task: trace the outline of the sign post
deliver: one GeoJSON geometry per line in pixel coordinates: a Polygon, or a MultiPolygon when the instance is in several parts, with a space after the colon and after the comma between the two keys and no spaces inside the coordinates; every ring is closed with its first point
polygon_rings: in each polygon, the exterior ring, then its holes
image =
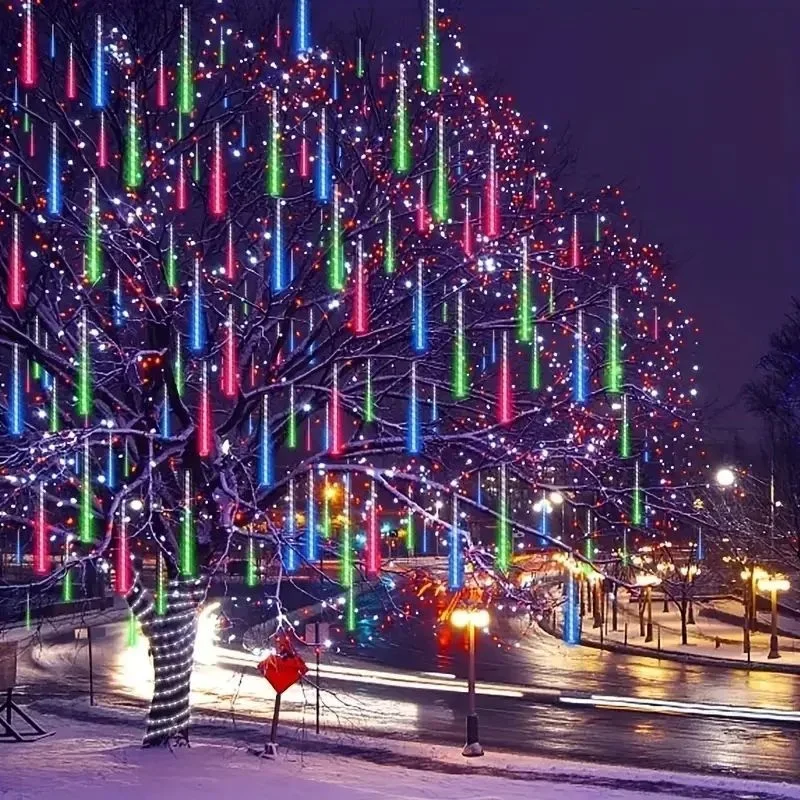
{"type": "Polygon", "coordinates": [[[74,628],[74,635],[76,640],[86,640],[88,648],[90,706],[94,706],[93,658],[93,650],[92,646],[93,638],[104,638],[105,634],[105,628],[101,627],[93,630],[92,626],[74,628]]]}
{"type": "Polygon", "coordinates": [[[328,622],[316,622],[306,624],[305,631],[305,640],[306,644],[315,648],[316,680],[316,722],[315,726],[316,734],[319,735],[320,731],[320,658],[321,648],[329,638],[330,627],[328,622]]]}
{"type": "Polygon", "coordinates": [[[277,752],[277,733],[282,693],[296,683],[307,673],[308,669],[305,663],[296,652],[289,638],[285,635],[281,635],[276,638],[276,653],[267,657],[258,666],[259,671],[271,685],[276,693],[273,716],[269,740],[265,745],[262,757],[276,756],[277,752]]]}

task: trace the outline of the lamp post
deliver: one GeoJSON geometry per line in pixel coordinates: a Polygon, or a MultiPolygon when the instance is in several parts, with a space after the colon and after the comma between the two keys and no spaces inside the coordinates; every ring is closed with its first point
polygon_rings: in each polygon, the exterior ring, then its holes
{"type": "Polygon", "coordinates": [[[693,607],[693,585],[696,578],[701,572],[700,567],[696,564],[680,567],[680,573],[690,588],[690,593],[688,605],[688,624],[694,625],[695,623],[693,607]]]}
{"type": "MultiPolygon", "coordinates": [[[[675,565],[671,562],[662,561],[657,564],[657,569],[660,575],[662,575],[664,582],[668,580],[670,575],[675,571],[675,565]]],[[[669,613],[669,597],[666,588],[663,593],[663,613],[669,613]]]]}
{"type": "Polygon", "coordinates": [[[768,655],[768,659],[775,659],[780,657],[778,646],[777,621],[778,617],[777,608],[777,595],[779,591],[788,591],[790,587],[790,581],[781,575],[773,575],[759,580],[757,586],[760,591],[770,592],[771,596],[771,626],[770,647],[768,655]]]}
{"type": "Polygon", "coordinates": [[[661,583],[660,579],[655,575],[639,574],[636,579],[636,584],[645,589],[645,601],[647,609],[647,615],[646,632],[644,641],[648,643],[653,641],[652,603],[652,588],[661,583]]]}
{"type": "Polygon", "coordinates": [[[468,670],[468,712],[466,722],[466,743],[461,754],[468,757],[475,757],[485,755],[479,741],[478,722],[475,693],[475,632],[476,628],[484,629],[488,626],[490,619],[488,610],[479,608],[458,607],[453,611],[450,619],[453,626],[457,628],[467,628],[468,632],[469,651],[468,670]]]}
{"type": "Polygon", "coordinates": [[[756,613],[757,601],[757,587],[760,581],[768,579],[770,574],[758,566],[743,569],[740,576],[745,583],[743,594],[743,604],[744,608],[743,617],[744,643],[744,653],[750,653],[750,647],[751,631],[755,631],[757,626],[757,617],[756,613]]]}

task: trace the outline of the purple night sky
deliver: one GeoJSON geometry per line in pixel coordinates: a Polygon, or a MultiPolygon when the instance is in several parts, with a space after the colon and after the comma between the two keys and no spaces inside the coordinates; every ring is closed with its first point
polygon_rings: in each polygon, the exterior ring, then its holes
{"type": "MultiPolygon", "coordinates": [[[[467,59],[479,78],[499,79],[502,90],[513,95],[523,113],[551,125],[555,134],[569,125],[580,176],[623,182],[633,213],[649,239],[662,242],[677,267],[680,301],[701,323],[702,398],[721,409],[719,439],[738,429],[751,436],[757,425],[740,406],[730,408],[767,346],[769,333],[779,325],[797,288],[797,267],[791,249],[793,222],[800,214],[797,191],[800,144],[798,105],[800,98],[800,3],[793,0],[488,0],[443,0],[443,5],[464,24],[467,59]]],[[[379,0],[373,3],[379,40],[386,42],[419,26],[422,0],[379,0]]],[[[314,35],[323,39],[331,24],[346,30],[354,12],[370,8],[366,0],[327,0],[312,4],[314,35]]]]}

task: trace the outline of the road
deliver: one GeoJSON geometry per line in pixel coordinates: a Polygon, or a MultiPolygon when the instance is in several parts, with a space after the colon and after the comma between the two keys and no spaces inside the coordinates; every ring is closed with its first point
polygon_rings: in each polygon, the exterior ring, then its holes
{"type": "MultiPolygon", "coordinates": [[[[589,762],[617,763],[678,771],[712,772],[770,779],[797,779],[800,760],[800,729],[786,725],[714,719],[686,714],[661,714],[568,706],[558,698],[592,693],[664,700],[800,709],[796,677],[775,674],[724,670],[604,653],[584,648],[568,648],[535,628],[525,634],[516,622],[498,621],[494,626],[502,642],[482,634],[478,643],[478,710],[484,747],[589,762]]],[[[378,607],[371,628],[359,632],[367,647],[335,646],[322,657],[322,726],[348,732],[462,744],[466,701],[462,679],[464,656],[460,641],[445,641],[435,633],[432,618],[383,628],[378,607]]],[[[234,647],[205,651],[193,677],[193,703],[196,710],[265,720],[271,712],[271,692],[255,670],[256,658],[234,647]]],[[[64,640],[27,653],[20,668],[24,694],[33,699],[86,697],[88,668],[85,645],[64,640]]],[[[95,643],[94,658],[97,690],[106,701],[145,705],[150,693],[150,665],[145,641],[132,648],[125,646],[123,626],[117,626],[111,635],[95,643]]],[[[311,727],[314,719],[314,690],[310,683],[290,690],[284,697],[284,719],[311,727]]]]}

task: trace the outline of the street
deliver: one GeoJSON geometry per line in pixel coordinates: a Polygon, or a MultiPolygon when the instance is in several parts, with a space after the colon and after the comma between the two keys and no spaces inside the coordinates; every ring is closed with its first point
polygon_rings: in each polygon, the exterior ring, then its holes
{"type": "MultiPolygon", "coordinates": [[[[565,646],[533,626],[515,647],[507,643],[523,632],[516,622],[492,625],[503,634],[504,647],[482,633],[478,645],[478,709],[483,747],[582,761],[770,778],[796,778],[800,746],[798,732],[793,726],[670,714],[570,706],[558,699],[563,695],[579,697],[589,694],[789,709],[800,708],[796,677],[695,666],[565,646]]],[[[442,647],[429,624],[416,621],[374,631],[368,648],[332,648],[322,658],[322,724],[325,729],[442,743],[463,744],[466,702],[461,641],[442,647]]],[[[237,648],[202,648],[193,679],[193,705],[196,711],[240,720],[269,718],[272,708],[272,691],[255,669],[258,658],[237,648]]],[[[23,695],[46,709],[48,702],[88,703],[88,658],[85,644],[63,639],[26,653],[20,666],[23,695]]],[[[115,625],[94,646],[95,690],[102,703],[146,706],[151,691],[150,666],[145,639],[140,637],[135,648],[125,644],[125,625],[115,625]]],[[[314,729],[313,665],[307,682],[284,695],[282,720],[314,729]]]]}

